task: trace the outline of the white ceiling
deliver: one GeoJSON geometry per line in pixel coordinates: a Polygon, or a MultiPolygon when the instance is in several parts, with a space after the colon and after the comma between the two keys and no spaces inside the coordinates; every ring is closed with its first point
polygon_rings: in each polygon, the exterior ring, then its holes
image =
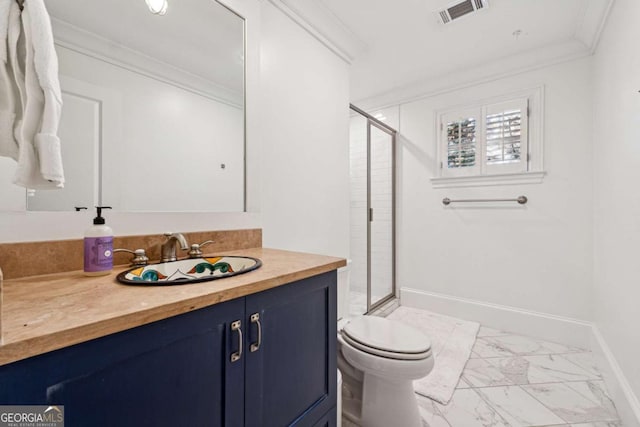
{"type": "Polygon", "coordinates": [[[57,37],[56,21],[61,21],[103,38],[116,45],[122,46],[238,92],[242,94],[244,74],[244,20],[213,0],[186,0],[170,1],[166,16],[151,15],[144,0],[52,0],[47,2],[47,8],[54,22],[54,36],[57,37]]]}
{"type": "MultiPolygon", "coordinates": [[[[458,74],[468,81],[483,78],[488,75],[592,52],[611,0],[489,0],[489,8],[444,25],[437,22],[436,11],[451,4],[451,0],[268,0],[276,6],[288,10],[314,29],[325,44],[351,63],[351,99],[356,102],[388,93],[397,93],[425,82],[431,82],[458,74]],[[518,38],[512,34],[517,30],[522,31],[518,38]]],[[[51,0],[46,4],[53,17],[180,68],[238,91],[242,90],[243,44],[243,21],[212,0],[187,0],[171,1],[166,16],[155,16],[149,13],[143,0],[51,0]]]]}
{"type": "MultiPolygon", "coordinates": [[[[611,0],[489,0],[489,8],[444,25],[437,22],[436,11],[451,4],[452,0],[313,0],[321,3],[345,28],[351,37],[359,41],[360,51],[354,54],[351,66],[351,100],[367,98],[430,79],[437,79],[450,74],[464,72],[471,76],[475,68],[486,67],[492,63],[509,64],[505,59],[515,55],[532,54],[534,62],[547,60],[545,51],[557,55],[574,55],[580,52],[587,53],[593,48],[611,0]],[[512,34],[516,31],[522,33],[517,37],[512,34]]],[[[293,2],[282,0],[293,7],[293,2]]]]}

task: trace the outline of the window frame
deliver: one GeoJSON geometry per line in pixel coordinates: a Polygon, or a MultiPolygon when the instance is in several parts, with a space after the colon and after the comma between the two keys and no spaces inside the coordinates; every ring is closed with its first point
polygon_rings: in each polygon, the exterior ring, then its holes
{"type": "Polygon", "coordinates": [[[544,86],[539,86],[485,99],[464,105],[438,110],[434,114],[435,139],[437,147],[437,152],[435,169],[436,175],[431,180],[433,187],[438,188],[514,184],[541,183],[546,173],[543,169],[543,124],[544,86]],[[526,104],[526,127],[526,142],[523,137],[522,154],[523,162],[494,165],[487,164],[486,123],[486,116],[492,109],[507,106],[514,103],[522,105],[526,104]],[[445,124],[447,118],[463,115],[479,115],[481,125],[478,129],[478,137],[476,137],[476,165],[472,167],[454,168],[447,168],[448,156],[447,141],[445,124]]]}

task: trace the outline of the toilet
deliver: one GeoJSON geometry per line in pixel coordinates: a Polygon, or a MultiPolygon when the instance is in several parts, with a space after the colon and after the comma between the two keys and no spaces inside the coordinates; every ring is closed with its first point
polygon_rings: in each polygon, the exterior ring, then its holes
{"type": "Polygon", "coordinates": [[[422,424],[412,382],[427,375],[433,369],[434,363],[429,339],[419,330],[399,322],[373,316],[361,316],[346,323],[338,334],[338,367],[343,376],[342,405],[343,416],[355,424],[366,427],[380,427],[394,425],[406,427],[421,427],[422,424]]]}
{"type": "Polygon", "coordinates": [[[342,378],[341,404],[338,408],[338,421],[341,415],[352,423],[365,427],[386,427],[394,425],[406,427],[421,427],[422,423],[412,382],[429,374],[434,366],[430,340],[419,330],[403,323],[375,316],[361,316],[351,319],[344,317],[346,312],[345,307],[341,310],[341,303],[348,299],[349,278],[348,267],[341,275],[338,271],[338,301],[339,309],[338,334],[338,368],[342,378]]]}

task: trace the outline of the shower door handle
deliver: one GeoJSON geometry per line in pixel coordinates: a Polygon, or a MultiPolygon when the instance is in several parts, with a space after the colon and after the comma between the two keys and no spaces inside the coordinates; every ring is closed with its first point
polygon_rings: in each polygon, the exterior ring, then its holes
{"type": "Polygon", "coordinates": [[[373,222],[373,208],[369,208],[369,222],[373,222]]]}

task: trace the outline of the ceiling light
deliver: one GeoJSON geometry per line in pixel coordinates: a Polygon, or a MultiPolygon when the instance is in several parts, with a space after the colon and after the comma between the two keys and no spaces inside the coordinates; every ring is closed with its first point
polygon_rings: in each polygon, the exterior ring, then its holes
{"type": "Polygon", "coordinates": [[[161,15],[165,15],[168,7],[168,0],[145,0],[148,7],[150,11],[154,14],[161,15]]]}

